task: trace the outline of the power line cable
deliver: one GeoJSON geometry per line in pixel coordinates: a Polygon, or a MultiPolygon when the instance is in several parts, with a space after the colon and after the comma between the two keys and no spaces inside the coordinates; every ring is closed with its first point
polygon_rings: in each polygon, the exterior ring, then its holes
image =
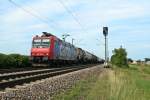
{"type": "Polygon", "coordinates": [[[48,22],[49,20],[52,24],[53,22],[53,25],[58,26],[56,22],[55,24],[55,21],[45,16],[42,16],[40,14],[37,10],[32,7],[28,5],[28,9],[29,7],[32,11],[36,12],[37,15],[42,18],[43,17],[45,20],[46,18],[48,22]]]}
{"type": "Polygon", "coordinates": [[[68,13],[70,13],[70,14],[76,22],[81,28],[83,31],[87,33],[87,32],[82,25],[78,19],[68,7],[64,4],[62,0],[58,0],[61,5],[65,8],[68,13]]]}
{"type": "Polygon", "coordinates": [[[23,7],[19,5],[13,1],[12,0],[8,0],[8,1],[17,7],[21,9],[25,12],[29,14],[38,19],[49,26],[51,27],[49,28],[53,27],[51,28],[56,29],[55,26],[49,24],[48,20],[46,20],[42,18],[38,15],[34,13],[31,12],[23,7]]]}

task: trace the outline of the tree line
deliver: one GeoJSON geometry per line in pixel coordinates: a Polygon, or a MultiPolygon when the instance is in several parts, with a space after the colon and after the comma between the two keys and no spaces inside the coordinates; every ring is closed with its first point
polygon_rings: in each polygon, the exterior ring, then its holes
{"type": "Polygon", "coordinates": [[[29,56],[17,54],[10,54],[8,55],[0,53],[0,68],[15,68],[26,67],[30,67],[31,65],[29,58],[29,56]]]}

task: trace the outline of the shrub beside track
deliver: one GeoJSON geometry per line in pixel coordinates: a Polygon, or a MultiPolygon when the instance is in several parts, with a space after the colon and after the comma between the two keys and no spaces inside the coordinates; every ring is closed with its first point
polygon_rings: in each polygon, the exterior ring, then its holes
{"type": "Polygon", "coordinates": [[[24,55],[16,54],[10,54],[8,55],[0,53],[0,69],[11,68],[16,68],[27,67],[31,67],[31,64],[29,60],[29,57],[24,55]]]}

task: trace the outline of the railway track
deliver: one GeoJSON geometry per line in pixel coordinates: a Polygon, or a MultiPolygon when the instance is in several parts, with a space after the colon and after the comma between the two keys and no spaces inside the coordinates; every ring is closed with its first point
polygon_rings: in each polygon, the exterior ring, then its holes
{"type": "MultiPolygon", "coordinates": [[[[1,74],[11,73],[14,72],[15,74],[16,72],[22,72],[22,71],[40,70],[40,69],[44,69],[44,68],[33,68],[33,67],[26,67],[26,68],[10,68],[10,69],[0,69],[0,76],[1,74]]],[[[45,68],[45,69],[47,69],[45,68]]]]}
{"type": "Polygon", "coordinates": [[[48,78],[50,77],[59,75],[75,71],[89,67],[95,66],[92,64],[93,65],[89,64],[91,65],[84,65],[69,67],[58,68],[48,69],[39,70],[29,71],[20,72],[5,74],[0,75],[0,90],[3,90],[7,88],[12,88],[16,86],[17,85],[21,85],[25,83],[27,83],[34,82],[34,81],[43,79],[48,78]]]}

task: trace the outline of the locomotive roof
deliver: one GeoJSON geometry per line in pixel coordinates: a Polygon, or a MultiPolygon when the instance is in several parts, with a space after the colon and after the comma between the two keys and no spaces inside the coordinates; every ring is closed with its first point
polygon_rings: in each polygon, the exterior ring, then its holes
{"type": "Polygon", "coordinates": [[[40,36],[36,35],[33,39],[38,38],[49,38],[53,36],[55,37],[57,37],[51,34],[52,33],[42,32],[44,33],[40,36]]]}
{"type": "Polygon", "coordinates": [[[54,38],[62,42],[63,43],[65,43],[67,45],[74,46],[75,48],[75,46],[68,42],[64,41],[52,34],[47,32],[42,32],[44,33],[40,36],[36,35],[33,39],[44,38],[56,37],[54,38]]]}

